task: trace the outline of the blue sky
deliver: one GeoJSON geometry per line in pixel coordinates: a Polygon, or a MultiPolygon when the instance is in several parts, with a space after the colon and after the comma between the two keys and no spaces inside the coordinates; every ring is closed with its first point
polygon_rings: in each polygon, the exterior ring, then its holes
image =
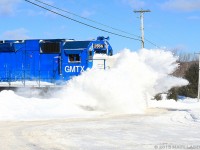
{"type": "MultiPolygon", "coordinates": [[[[151,13],[145,13],[144,16],[145,38],[160,47],[168,49],[174,49],[186,52],[199,52],[200,48],[200,0],[155,0],[157,1],[149,0],[40,0],[42,1],[84,17],[97,21],[101,23],[127,32],[140,37],[140,23],[139,14],[133,12],[133,10],[144,9],[150,9],[151,13]]],[[[1,21],[0,36],[0,40],[15,39],[38,39],[59,38],[83,40],[93,39],[100,35],[110,37],[110,42],[114,50],[114,54],[125,48],[128,48],[134,51],[140,49],[141,45],[140,41],[137,41],[120,37],[91,28],[72,21],[51,13],[47,11],[30,4],[23,0],[0,0],[0,15],[1,21]]],[[[138,38],[134,36],[122,33],[88,21],[79,18],[68,13],[60,12],[64,15],[99,28],[127,36],[138,38]]],[[[157,48],[145,40],[145,48],[152,49],[157,48]]],[[[36,3],[38,1],[30,0],[36,3]]]]}

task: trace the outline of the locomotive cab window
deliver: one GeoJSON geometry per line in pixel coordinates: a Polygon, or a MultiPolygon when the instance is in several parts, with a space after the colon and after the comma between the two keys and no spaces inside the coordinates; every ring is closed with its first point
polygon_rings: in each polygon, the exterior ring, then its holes
{"type": "Polygon", "coordinates": [[[98,54],[107,54],[107,50],[95,50],[95,53],[98,54]]]}
{"type": "Polygon", "coordinates": [[[55,53],[60,53],[60,43],[58,42],[47,42],[45,43],[41,43],[41,48],[40,53],[50,54],[55,53]]]}
{"type": "Polygon", "coordinates": [[[80,62],[81,60],[80,55],[78,54],[70,54],[68,55],[69,61],[69,62],[73,63],[74,62],[80,62]]]}
{"type": "Polygon", "coordinates": [[[88,59],[91,60],[92,60],[93,56],[93,54],[91,50],[89,50],[88,55],[88,59]]]}

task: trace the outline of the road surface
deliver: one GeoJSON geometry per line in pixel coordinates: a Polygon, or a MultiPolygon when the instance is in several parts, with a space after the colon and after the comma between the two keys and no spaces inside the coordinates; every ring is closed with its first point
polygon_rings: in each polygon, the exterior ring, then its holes
{"type": "Polygon", "coordinates": [[[149,109],[147,113],[142,115],[132,115],[110,116],[101,116],[97,118],[79,119],[66,119],[35,121],[0,121],[0,149],[3,150],[80,150],[113,150],[120,149],[118,150],[159,149],[170,149],[170,147],[174,147],[174,149],[185,149],[192,146],[196,149],[200,149],[200,122],[196,120],[195,115],[188,110],[179,110],[173,109],[169,110],[165,109],[149,109]]]}

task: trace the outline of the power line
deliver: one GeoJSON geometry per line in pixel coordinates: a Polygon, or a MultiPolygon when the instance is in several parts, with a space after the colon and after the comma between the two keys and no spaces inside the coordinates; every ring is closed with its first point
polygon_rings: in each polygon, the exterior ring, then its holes
{"type": "MultiPolygon", "coordinates": [[[[103,26],[114,30],[119,31],[123,33],[135,36],[139,38],[141,38],[140,36],[133,34],[130,33],[116,28],[112,27],[96,21],[91,19],[86,18],[66,10],[64,10],[62,9],[49,4],[41,1],[39,0],[34,0],[40,3],[48,6],[53,8],[67,13],[75,16],[86,20],[92,22],[103,26]]],[[[39,6],[35,3],[28,1],[30,0],[24,0],[35,5],[39,7],[42,7],[42,8],[52,12],[52,13],[56,13],[56,14],[66,18],[69,19],[71,19],[68,17],[48,9],[45,7],[43,7],[40,5],[39,6]]],[[[136,39],[131,37],[125,36],[115,33],[102,29],[99,28],[98,30],[100,29],[102,31],[110,33],[116,35],[127,38],[136,40],[140,40],[138,39],[136,39]]],[[[156,44],[145,38],[144,37],[145,41],[146,41],[151,44],[157,47],[157,48],[161,48],[160,47],[156,45],[156,44]]],[[[88,26],[93,28],[94,27],[95,29],[98,28],[90,25],[88,26]]],[[[71,18],[74,22],[76,20],[71,18]]],[[[86,25],[85,23],[82,24],[86,25]]],[[[79,24],[79,21],[78,22],[79,24]]]]}
{"type": "Polygon", "coordinates": [[[129,39],[141,41],[142,40],[138,39],[132,37],[126,36],[119,34],[106,30],[93,26],[82,22],[66,16],[57,12],[54,11],[42,6],[28,0],[25,0],[25,1],[30,3],[36,6],[51,12],[60,16],[68,19],[81,24],[87,26],[91,28],[105,32],[118,36],[123,37],[129,39]]]}
{"type": "Polygon", "coordinates": [[[145,41],[146,41],[151,44],[158,48],[162,48],[159,46],[158,46],[154,43],[145,38],[144,37],[145,41]]]}
{"type": "Polygon", "coordinates": [[[87,17],[83,17],[81,16],[66,10],[53,6],[47,3],[43,2],[39,0],[34,0],[36,1],[43,4],[53,8],[67,13],[75,16],[86,20],[92,22],[103,26],[114,30],[117,31],[130,35],[135,36],[139,38],[140,38],[140,36],[133,34],[130,33],[116,28],[112,27],[96,21],[91,19],[85,18],[87,17]]]}
{"type": "MultiPolygon", "coordinates": [[[[155,48],[160,48],[161,50],[161,46],[159,46],[156,44],[154,43],[156,42],[149,41],[149,40],[145,38],[146,41],[151,44],[155,46],[157,47],[155,48]]],[[[145,32],[145,34],[150,35],[147,37],[152,36],[156,36],[152,34],[154,33],[147,31],[149,32],[145,32]]],[[[161,38],[162,38],[162,37],[161,36],[161,38]]],[[[162,40],[163,42],[163,39],[162,40]]],[[[166,42],[165,41],[165,43],[166,43],[166,42]]]]}

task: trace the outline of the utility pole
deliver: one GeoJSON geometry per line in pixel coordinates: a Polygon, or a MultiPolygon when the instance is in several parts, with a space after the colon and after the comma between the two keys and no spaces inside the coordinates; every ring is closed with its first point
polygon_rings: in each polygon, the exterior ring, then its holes
{"type": "Polygon", "coordinates": [[[141,27],[141,47],[144,48],[144,13],[148,12],[152,12],[150,10],[146,10],[140,9],[142,10],[137,10],[133,11],[136,13],[140,13],[141,27]]]}
{"type": "Polygon", "coordinates": [[[198,84],[198,98],[197,96],[198,100],[199,103],[200,99],[200,53],[194,53],[199,55],[199,71],[198,84]]]}

